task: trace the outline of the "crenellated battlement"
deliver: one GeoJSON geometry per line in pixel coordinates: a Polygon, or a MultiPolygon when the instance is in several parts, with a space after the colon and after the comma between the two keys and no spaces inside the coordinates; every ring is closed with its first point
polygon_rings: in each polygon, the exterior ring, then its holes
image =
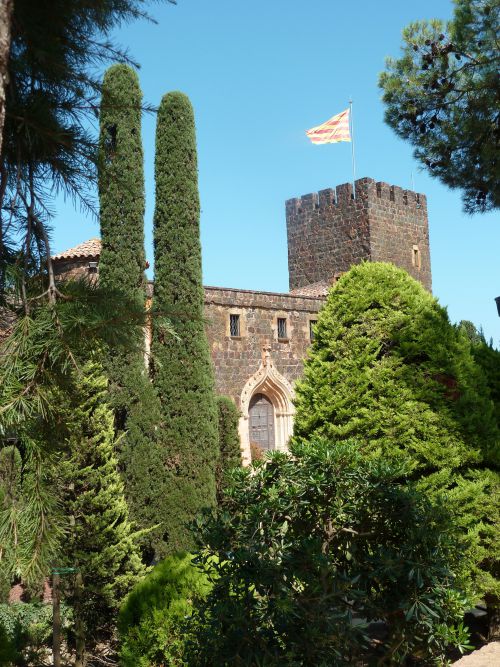
{"type": "Polygon", "coordinates": [[[422,194],[370,178],[362,178],[355,181],[355,197],[352,182],[286,200],[290,290],[320,281],[330,281],[334,275],[347,271],[352,265],[364,261],[388,261],[404,268],[430,290],[431,280],[426,197],[422,194]]]}
{"type": "Polygon", "coordinates": [[[334,206],[338,207],[355,205],[360,201],[364,203],[373,197],[400,205],[412,207],[418,210],[426,207],[426,196],[423,194],[369,178],[363,178],[355,180],[355,187],[356,197],[353,196],[353,183],[344,183],[333,188],[329,188],[316,192],[305,194],[300,197],[292,198],[286,201],[286,215],[296,215],[302,212],[334,206]]]}

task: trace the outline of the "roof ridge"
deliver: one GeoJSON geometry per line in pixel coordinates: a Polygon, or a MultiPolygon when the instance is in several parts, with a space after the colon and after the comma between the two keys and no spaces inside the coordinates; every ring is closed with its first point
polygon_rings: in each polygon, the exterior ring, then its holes
{"type": "Polygon", "coordinates": [[[101,239],[98,237],[94,237],[62,252],[52,256],[52,260],[67,259],[71,259],[83,257],[95,257],[100,255],[101,249],[101,239]]]}

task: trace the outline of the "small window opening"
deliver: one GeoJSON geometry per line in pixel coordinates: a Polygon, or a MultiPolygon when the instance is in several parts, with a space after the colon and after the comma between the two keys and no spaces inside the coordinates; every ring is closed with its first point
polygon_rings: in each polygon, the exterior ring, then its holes
{"type": "Polygon", "coordinates": [[[230,314],[230,336],[233,337],[240,337],[240,315],[238,314],[230,314]]]}
{"type": "Polygon", "coordinates": [[[413,266],[419,269],[421,268],[421,258],[420,251],[418,245],[414,245],[412,249],[412,266],[413,266]]]}
{"type": "Polygon", "coordinates": [[[278,339],[286,339],[288,338],[287,333],[287,322],[286,318],[278,318],[277,321],[277,327],[278,339]]]}
{"type": "Polygon", "coordinates": [[[317,320],[310,320],[309,323],[309,333],[310,341],[313,342],[315,338],[315,325],[317,324],[317,320]]]}
{"type": "Polygon", "coordinates": [[[98,266],[98,262],[92,261],[88,263],[88,272],[91,274],[96,274],[97,272],[98,266]]]}

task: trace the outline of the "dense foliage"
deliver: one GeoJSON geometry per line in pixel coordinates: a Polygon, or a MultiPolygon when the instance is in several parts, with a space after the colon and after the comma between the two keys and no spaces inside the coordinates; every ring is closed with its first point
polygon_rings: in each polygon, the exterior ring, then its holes
{"type": "Polygon", "coordinates": [[[61,418],[67,432],[67,454],[58,462],[57,471],[62,509],[67,522],[65,528],[66,538],[59,558],[61,565],[77,568],[77,585],[69,600],[74,610],[77,636],[87,638],[87,644],[94,645],[111,637],[115,623],[115,617],[122,599],[144,573],[137,544],[137,535],[133,530],[124,494],[123,482],[118,471],[113,424],[113,414],[106,402],[107,381],[97,363],[87,363],[73,380],[73,386],[66,396],[61,396],[61,418]]]}
{"type": "Polygon", "coordinates": [[[144,312],[135,305],[95,285],[75,282],[65,287],[66,297],[51,305],[39,300],[32,300],[28,314],[20,308],[7,338],[0,349],[0,448],[15,446],[22,454],[21,485],[11,497],[19,498],[21,502],[6,503],[0,512],[0,542],[10,557],[0,560],[1,577],[22,576],[26,583],[38,581],[46,575],[57,551],[61,534],[59,504],[53,477],[54,465],[67,445],[59,433],[65,431],[60,415],[60,394],[69,391],[72,376],[99,347],[106,345],[128,349],[145,324],[144,312]],[[46,437],[55,428],[58,437],[46,437]]]}
{"type": "Polygon", "coordinates": [[[498,468],[500,455],[499,434],[493,406],[484,376],[472,357],[469,341],[462,331],[451,325],[446,312],[420,284],[392,265],[369,263],[352,268],[331,291],[318,320],[315,339],[305,364],[304,380],[297,385],[296,440],[320,436],[336,440],[355,438],[366,457],[402,462],[406,469],[405,478],[417,481],[419,487],[431,499],[446,493],[447,506],[454,524],[461,528],[461,540],[465,550],[461,563],[464,575],[469,577],[472,594],[499,596],[498,566],[500,553],[496,523],[500,486],[498,468]]]}
{"type": "Polygon", "coordinates": [[[462,189],[465,210],[469,212],[484,211],[500,207],[500,181],[498,177],[498,156],[500,141],[498,117],[500,55],[498,48],[500,25],[500,6],[497,0],[455,0],[454,19],[446,25],[438,20],[411,23],[403,32],[403,56],[398,59],[387,59],[387,70],[380,76],[380,85],[384,92],[383,98],[386,105],[386,121],[399,136],[410,141],[415,147],[415,156],[431,174],[437,177],[450,187],[462,189]]]}
{"type": "Polygon", "coordinates": [[[215,473],[218,456],[217,415],[213,390],[213,372],[204,323],[204,294],[202,285],[201,250],[199,231],[199,200],[197,178],[197,159],[194,117],[189,99],[180,92],[164,95],[158,113],[155,162],[156,196],[154,222],[155,282],[152,315],[172,313],[178,338],[168,337],[153,317],[152,367],[154,384],[162,404],[161,440],[163,469],[172,473],[157,520],[162,524],[164,543],[156,549],[158,553],[174,552],[192,547],[192,538],[188,525],[200,509],[215,504],[215,473]]]}
{"type": "Polygon", "coordinates": [[[376,654],[383,664],[401,665],[409,655],[417,655],[427,663],[443,655],[448,647],[466,642],[466,634],[460,624],[465,600],[457,588],[450,565],[460,556],[452,542],[447,515],[437,506],[431,506],[419,493],[396,483],[401,471],[379,460],[366,459],[354,443],[331,444],[324,440],[316,439],[303,445],[294,445],[291,454],[277,453],[247,468],[236,470],[218,512],[201,523],[201,563],[215,570],[213,589],[194,622],[200,626],[189,665],[352,665],[375,648],[370,642],[374,621],[385,622],[376,654]]]}
{"type": "Polygon", "coordinates": [[[118,622],[118,627],[120,642],[120,664],[124,667],[159,667],[163,665],[175,666],[188,665],[186,661],[186,643],[192,632],[192,614],[194,606],[206,597],[210,589],[209,577],[192,564],[192,556],[180,554],[168,557],[157,565],[134,589],[127,597],[120,611],[118,622]]]}
{"type": "Polygon", "coordinates": [[[141,133],[142,95],[137,74],[130,66],[119,64],[108,69],[104,75],[99,120],[100,124],[99,159],[99,190],[101,245],[101,253],[99,265],[99,278],[102,286],[135,294],[140,303],[145,301],[145,289],[144,214],[145,206],[143,160],[141,133]]]}
{"type": "MultiPolygon", "coordinates": [[[[490,392],[491,399],[493,400],[497,425],[500,430],[500,351],[493,346],[492,342],[486,342],[483,334],[477,332],[471,336],[469,331],[469,336],[472,346],[472,354],[476,362],[483,372],[490,392]]],[[[462,326],[466,323],[461,322],[462,326]]]]}
{"type": "Polygon", "coordinates": [[[402,461],[418,474],[427,474],[442,468],[459,469],[484,462],[500,463],[499,434],[485,380],[472,357],[468,340],[450,324],[447,313],[427,291],[404,271],[388,264],[367,263],[352,268],[331,292],[318,320],[315,338],[305,365],[304,378],[297,386],[297,409],[294,434],[298,437],[323,436],[336,439],[355,437],[367,452],[402,461]]]}
{"type": "Polygon", "coordinates": [[[240,414],[234,403],[229,397],[223,396],[216,396],[218,414],[219,458],[217,468],[217,495],[220,499],[221,494],[226,482],[226,478],[228,471],[242,464],[242,459],[239,432],[239,418],[240,414]]]}
{"type": "MultiPolygon", "coordinates": [[[[137,74],[124,64],[111,67],[104,76],[100,116],[99,190],[102,251],[99,266],[100,285],[121,294],[128,300],[136,302],[138,308],[144,309],[146,300],[144,237],[144,190],[143,153],[141,137],[141,94],[137,74]]],[[[155,525],[166,492],[165,483],[166,474],[158,448],[158,427],[160,420],[160,405],[148,376],[145,360],[144,337],[143,333],[136,342],[136,347],[127,351],[109,348],[106,364],[106,373],[110,380],[109,393],[115,416],[115,429],[120,436],[119,454],[127,499],[133,519],[140,528],[149,528],[155,525]]],[[[143,539],[144,558],[149,562],[154,558],[156,535],[150,532],[143,539]]]]}
{"type": "Polygon", "coordinates": [[[32,427],[47,423],[54,415],[54,397],[88,350],[120,338],[130,346],[130,335],[144,317],[133,304],[127,304],[94,286],[74,285],[62,293],[56,284],[52,265],[49,229],[52,197],[60,191],[92,208],[89,193],[95,185],[96,142],[87,128],[97,108],[100,84],[91,73],[95,66],[110,60],[127,60],[127,56],[108,39],[111,32],[123,22],[142,16],[143,0],[90,0],[82,2],[19,0],[13,4],[6,110],[0,166],[0,302],[3,336],[11,334],[0,353],[0,447],[4,446],[6,438],[14,438],[23,454],[23,483],[27,505],[4,507],[0,514],[0,529],[6,549],[12,543],[11,558],[0,561],[1,574],[7,576],[15,572],[29,581],[43,577],[56,551],[59,536],[57,506],[52,483],[47,474],[56,453],[53,444],[33,437],[32,427]],[[23,525],[29,528],[27,532],[16,530],[23,525]]]}
{"type": "MultiPolygon", "coordinates": [[[[0,604],[0,667],[26,667],[45,664],[48,650],[52,642],[52,605],[40,602],[20,602],[9,604],[0,604]]],[[[64,639],[68,641],[73,618],[72,611],[64,602],[61,606],[61,623],[64,639]]]]}
{"type": "Polygon", "coordinates": [[[146,0],[88,0],[82,1],[52,0],[46,3],[35,0],[15,0],[11,23],[11,43],[8,68],[5,120],[0,168],[0,293],[4,291],[7,268],[21,274],[34,263],[40,266],[50,263],[50,247],[47,226],[52,216],[51,205],[59,191],[76,200],[85,208],[94,210],[96,139],[91,129],[98,106],[100,83],[95,74],[105,62],[129,61],[127,53],[109,39],[118,26],[145,15],[146,0]]]}

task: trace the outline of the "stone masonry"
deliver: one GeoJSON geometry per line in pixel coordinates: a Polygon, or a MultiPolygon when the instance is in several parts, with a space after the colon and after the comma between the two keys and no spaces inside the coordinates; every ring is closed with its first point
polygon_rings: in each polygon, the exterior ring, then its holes
{"type": "Polygon", "coordinates": [[[310,343],[310,323],[316,321],[324,299],[307,296],[293,296],[289,294],[262,292],[212,287],[205,287],[205,307],[206,329],[215,370],[216,389],[218,393],[229,395],[239,407],[242,389],[250,376],[258,370],[262,360],[262,348],[268,347],[277,371],[293,384],[300,376],[302,371],[302,363],[310,343]],[[231,338],[229,328],[229,314],[239,315],[241,336],[231,338]],[[277,318],[287,319],[287,339],[278,340],[277,318]]]}
{"type": "Polygon", "coordinates": [[[356,195],[354,199],[352,184],[346,184],[288,200],[286,206],[288,245],[289,279],[291,290],[321,281],[331,281],[336,276],[346,271],[354,264],[363,261],[380,261],[391,262],[406,270],[429,290],[431,289],[431,273],[426,196],[367,178],[355,181],[356,195]]]}

